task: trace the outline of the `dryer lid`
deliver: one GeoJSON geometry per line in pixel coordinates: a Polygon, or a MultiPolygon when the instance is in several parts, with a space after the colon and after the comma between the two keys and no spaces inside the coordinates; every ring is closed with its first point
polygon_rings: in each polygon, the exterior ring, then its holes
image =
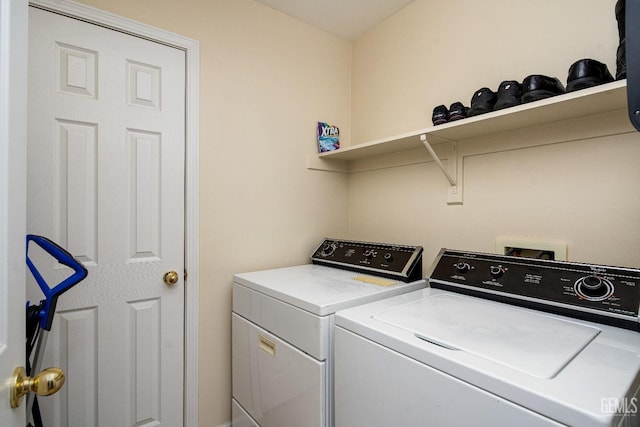
{"type": "Polygon", "coordinates": [[[543,378],[552,378],[557,374],[598,335],[600,329],[553,317],[530,310],[492,302],[456,294],[436,294],[375,315],[373,318],[412,332],[416,337],[455,351],[463,351],[515,369],[534,377],[543,378]]]}

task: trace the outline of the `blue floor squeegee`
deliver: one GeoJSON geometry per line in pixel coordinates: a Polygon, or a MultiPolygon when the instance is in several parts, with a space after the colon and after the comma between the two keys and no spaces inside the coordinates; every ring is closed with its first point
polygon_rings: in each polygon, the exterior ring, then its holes
{"type": "MultiPolygon", "coordinates": [[[[87,269],[67,251],[52,241],[44,237],[30,234],[26,238],[26,262],[29,269],[39,286],[45,297],[39,304],[33,305],[27,302],[26,341],[26,355],[27,375],[33,375],[41,370],[41,365],[48,334],[51,329],[56,308],[57,301],[59,296],[86,278],[87,274],[87,269]],[[31,243],[39,246],[61,264],[73,269],[73,273],[61,282],[52,287],[46,281],[29,256],[29,250],[31,243]]],[[[33,394],[28,394],[26,398],[27,426],[43,427],[37,400],[33,394]]]]}

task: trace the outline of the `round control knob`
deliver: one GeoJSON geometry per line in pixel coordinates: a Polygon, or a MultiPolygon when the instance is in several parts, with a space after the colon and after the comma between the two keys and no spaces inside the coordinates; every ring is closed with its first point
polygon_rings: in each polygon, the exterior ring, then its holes
{"type": "Polygon", "coordinates": [[[390,253],[386,253],[384,256],[384,260],[388,262],[391,262],[393,259],[393,255],[390,253]]]}
{"type": "Polygon", "coordinates": [[[490,272],[491,276],[495,279],[497,279],[504,275],[506,271],[501,265],[497,265],[499,266],[491,266],[490,268],[490,272]]]}
{"type": "Polygon", "coordinates": [[[335,251],[337,247],[338,246],[334,243],[325,243],[322,248],[320,255],[324,257],[331,256],[335,251]]]}
{"type": "Polygon", "coordinates": [[[582,284],[583,289],[597,290],[598,289],[604,286],[603,280],[596,276],[588,276],[583,279],[582,284]]]}
{"type": "Polygon", "coordinates": [[[575,282],[574,289],[579,296],[590,301],[601,301],[610,297],[613,293],[613,284],[609,281],[600,277],[591,275],[593,276],[586,276],[579,279],[575,282]]]}
{"type": "Polygon", "coordinates": [[[458,263],[454,265],[458,273],[465,273],[471,270],[471,265],[465,262],[458,262],[458,263]]]}

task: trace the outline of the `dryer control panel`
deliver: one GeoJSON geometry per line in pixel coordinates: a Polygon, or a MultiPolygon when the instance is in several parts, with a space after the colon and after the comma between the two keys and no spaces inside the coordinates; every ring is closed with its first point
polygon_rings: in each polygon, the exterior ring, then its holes
{"type": "Polygon", "coordinates": [[[436,260],[429,278],[430,287],[439,288],[570,316],[640,331],[639,309],[640,305],[640,270],[628,268],[516,257],[442,249],[436,260]]]}
{"type": "Polygon", "coordinates": [[[325,238],[311,256],[311,260],[315,264],[325,265],[347,270],[351,270],[408,282],[422,279],[422,256],[423,248],[419,246],[413,246],[345,240],[325,238]]]}

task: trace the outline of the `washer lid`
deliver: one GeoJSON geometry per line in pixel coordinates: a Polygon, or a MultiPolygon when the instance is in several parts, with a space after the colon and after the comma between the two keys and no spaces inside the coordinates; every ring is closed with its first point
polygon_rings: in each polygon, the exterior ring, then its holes
{"type": "Polygon", "coordinates": [[[373,318],[412,332],[416,337],[453,350],[462,351],[499,363],[538,378],[551,378],[558,374],[570,361],[598,335],[599,329],[513,307],[494,304],[478,299],[454,294],[438,294],[374,315],[373,318]]]}
{"type": "Polygon", "coordinates": [[[234,275],[234,282],[320,316],[332,314],[339,310],[418,289],[424,288],[427,283],[423,280],[407,283],[400,281],[380,278],[359,273],[320,265],[309,264],[298,266],[244,273],[234,275]]]}

